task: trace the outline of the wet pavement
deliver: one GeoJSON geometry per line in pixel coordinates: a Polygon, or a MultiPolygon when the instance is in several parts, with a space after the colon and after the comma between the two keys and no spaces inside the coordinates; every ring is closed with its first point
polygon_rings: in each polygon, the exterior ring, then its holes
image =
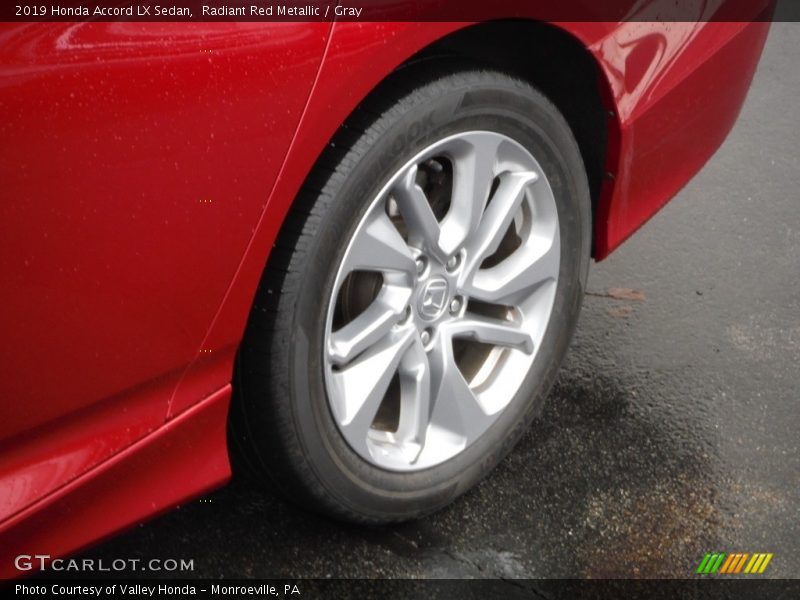
{"type": "Polygon", "coordinates": [[[592,266],[585,305],[574,343],[541,419],[534,425],[511,455],[477,488],[435,516],[399,526],[371,529],[342,525],[299,510],[240,481],[91,549],[85,557],[194,558],[194,577],[222,577],[678,577],[691,576],[705,552],[774,552],[766,577],[797,577],[800,565],[800,195],[799,24],[774,24],[766,51],[739,123],[718,154],[675,200],[604,263],[592,266]]]}

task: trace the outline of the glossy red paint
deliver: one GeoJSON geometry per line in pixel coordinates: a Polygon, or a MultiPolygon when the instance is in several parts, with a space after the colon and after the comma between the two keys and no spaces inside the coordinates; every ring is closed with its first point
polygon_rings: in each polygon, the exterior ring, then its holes
{"type": "Polygon", "coordinates": [[[231,473],[226,450],[226,419],[231,391],[230,385],[196,404],[169,423],[120,452],[90,472],[78,477],[49,496],[43,498],[5,522],[0,533],[0,579],[22,575],[15,567],[14,560],[18,554],[62,556],[130,524],[153,516],[173,507],[187,497],[207,491],[226,482],[231,473]]]}
{"type": "Polygon", "coordinates": [[[248,244],[296,128],[326,44],[330,23],[295,23],[265,28],[263,24],[50,23],[3,27],[0,34],[0,140],[0,178],[3,182],[0,247],[2,358],[4,403],[0,409],[0,519],[6,518],[164,424],[169,409],[177,414],[225,385],[228,380],[188,395],[174,395],[190,363],[214,373],[213,365],[232,358],[236,348],[203,347],[204,336],[248,244]]]}
{"type": "Polygon", "coordinates": [[[735,122],[756,68],[768,31],[768,23],[663,23],[631,22],[620,26],[613,35],[592,46],[591,50],[600,58],[612,88],[619,124],[616,163],[608,166],[614,178],[613,186],[600,201],[595,226],[595,259],[603,259],[673,197],[705,163],[722,143],[735,122]]]}
{"type": "MultiPolygon", "coordinates": [[[[392,70],[433,42],[471,24],[463,23],[339,23],[59,23],[0,26],[0,175],[3,197],[0,207],[0,329],[3,333],[0,423],[0,570],[9,575],[8,557],[19,552],[66,553],[224,481],[229,474],[224,436],[225,412],[234,359],[259,278],[287,210],[319,154],[350,113],[392,70]]],[[[608,111],[607,179],[598,202],[595,227],[595,257],[601,260],[664,204],[711,156],[735,122],[769,28],[766,23],[553,23],[582,43],[598,65],[600,94],[608,111]]]]}

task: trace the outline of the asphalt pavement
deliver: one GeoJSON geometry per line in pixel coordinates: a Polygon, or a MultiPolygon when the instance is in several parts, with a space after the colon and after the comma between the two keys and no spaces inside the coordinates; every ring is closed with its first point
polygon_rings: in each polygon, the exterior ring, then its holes
{"type": "Polygon", "coordinates": [[[347,526],[308,513],[239,481],[93,548],[83,556],[97,558],[166,557],[194,559],[193,577],[336,577],[474,577],[478,578],[601,577],[691,577],[705,552],[769,552],[775,554],[764,576],[797,577],[800,572],[800,163],[800,23],[778,23],[773,26],[755,81],[736,127],[717,154],[681,194],[606,261],[592,266],[584,309],[574,342],[543,415],[512,453],[482,484],[445,510],[417,522],[377,529],[347,526]]]}

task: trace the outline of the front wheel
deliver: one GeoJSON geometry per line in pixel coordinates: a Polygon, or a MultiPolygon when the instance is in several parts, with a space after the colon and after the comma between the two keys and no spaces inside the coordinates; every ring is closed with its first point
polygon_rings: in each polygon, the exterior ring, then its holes
{"type": "Polygon", "coordinates": [[[513,446],[542,405],[572,335],[579,312],[589,260],[591,209],[583,163],[570,129],[555,107],[530,85],[493,71],[465,71],[444,75],[414,86],[401,73],[390,89],[391,100],[369,100],[354,115],[312,172],[289,218],[264,275],[239,358],[234,428],[250,463],[291,498],[340,518],[371,523],[410,519],[442,507],[481,479],[513,446]]]}

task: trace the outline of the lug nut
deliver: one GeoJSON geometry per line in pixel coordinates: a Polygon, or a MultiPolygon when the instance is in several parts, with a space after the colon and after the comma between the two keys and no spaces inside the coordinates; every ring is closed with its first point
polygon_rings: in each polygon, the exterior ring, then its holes
{"type": "Polygon", "coordinates": [[[427,262],[424,256],[420,256],[416,258],[416,266],[417,274],[420,275],[424,272],[427,264],[427,262]]]}
{"type": "Polygon", "coordinates": [[[451,257],[446,263],[446,267],[448,271],[452,271],[456,269],[459,265],[460,261],[459,255],[456,254],[451,257]]]}
{"type": "Polygon", "coordinates": [[[423,345],[427,345],[430,342],[431,338],[431,334],[429,330],[430,329],[426,329],[421,332],[420,337],[421,341],[423,345]]]}
{"type": "Polygon", "coordinates": [[[458,313],[461,309],[462,305],[462,299],[459,297],[454,297],[450,304],[450,312],[454,314],[458,313]]]}

